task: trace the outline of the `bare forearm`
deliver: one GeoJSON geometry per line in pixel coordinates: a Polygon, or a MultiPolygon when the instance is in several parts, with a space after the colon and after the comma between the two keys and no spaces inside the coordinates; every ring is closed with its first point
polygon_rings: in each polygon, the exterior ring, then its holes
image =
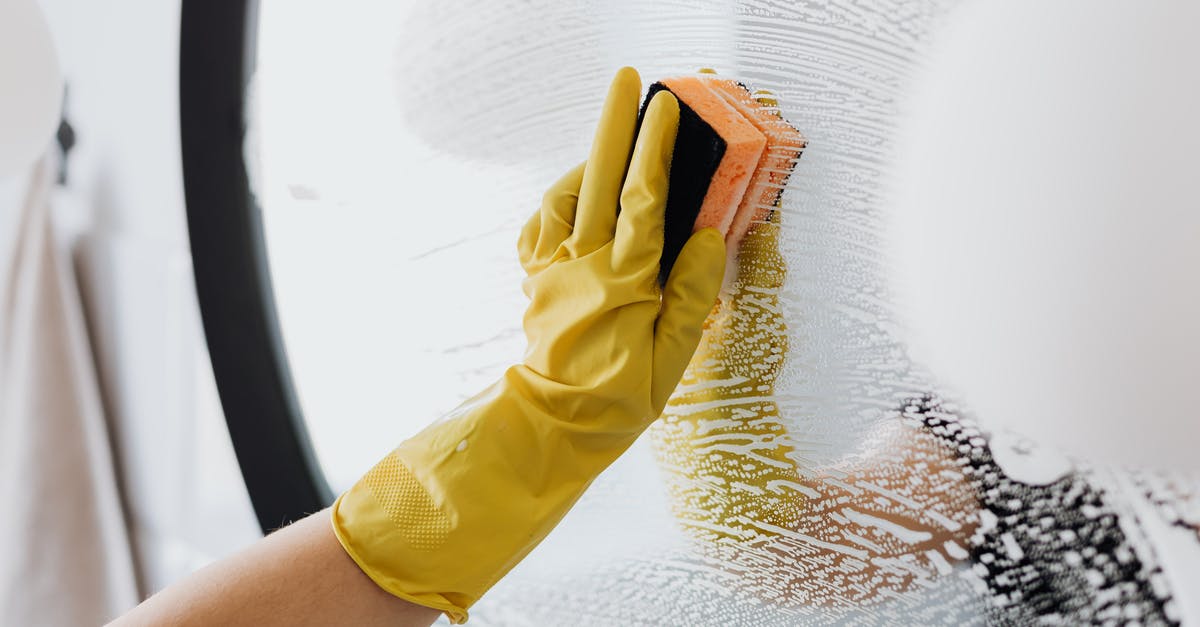
{"type": "Polygon", "coordinates": [[[117,626],[150,625],[326,625],[345,624],[349,625],[428,626],[437,618],[439,612],[398,598],[381,589],[364,574],[342,549],[331,529],[328,511],[321,511],[273,534],[243,551],[206,567],[155,595],[111,624],[117,626]]]}

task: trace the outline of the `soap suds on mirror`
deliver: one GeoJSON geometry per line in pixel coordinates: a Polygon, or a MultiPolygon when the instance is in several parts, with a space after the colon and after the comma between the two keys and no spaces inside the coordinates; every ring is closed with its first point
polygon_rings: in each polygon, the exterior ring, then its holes
{"type": "MultiPolygon", "coordinates": [[[[636,66],[646,84],[706,67],[772,95],[785,117],[809,142],[770,217],[754,221],[743,245],[762,266],[731,274],[702,351],[712,359],[694,361],[660,421],[598,480],[553,534],[472,610],[480,625],[611,624],[767,625],[1104,623],[1174,624],[1182,620],[1178,599],[1200,583],[1173,579],[1142,516],[1190,541],[1194,559],[1200,559],[1200,480],[1194,477],[1099,468],[1038,448],[1035,434],[997,434],[909,355],[893,302],[883,241],[890,206],[884,181],[892,169],[900,102],[942,20],[961,3],[954,0],[870,0],[591,2],[398,2],[375,38],[356,43],[381,78],[362,92],[379,124],[336,135],[342,153],[306,155],[289,141],[330,109],[354,115],[348,103],[308,104],[299,82],[291,99],[271,99],[269,62],[256,79],[264,217],[285,337],[318,454],[336,476],[357,477],[353,460],[377,458],[358,443],[336,442],[320,424],[362,420],[359,430],[387,447],[484,387],[522,353],[520,273],[513,250],[518,231],[550,182],[585,157],[605,89],[617,66],[636,66]],[[378,381],[352,382],[335,366],[304,356],[325,321],[305,318],[305,291],[344,299],[363,314],[341,340],[379,361],[378,381]],[[307,224],[348,254],[313,271],[310,249],[293,243],[307,224]],[[357,251],[341,228],[370,240],[357,251]],[[412,412],[395,410],[398,398],[411,399],[412,412]],[[356,159],[357,149],[379,151],[370,159],[356,159]]],[[[373,8],[357,1],[346,3],[349,14],[371,16],[373,8]]],[[[279,19],[302,8],[263,3],[279,19]]]]}

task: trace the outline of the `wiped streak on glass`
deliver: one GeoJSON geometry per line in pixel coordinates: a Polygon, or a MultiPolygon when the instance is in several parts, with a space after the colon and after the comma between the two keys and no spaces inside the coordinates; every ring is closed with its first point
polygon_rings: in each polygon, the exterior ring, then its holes
{"type": "MultiPolygon", "coordinates": [[[[520,273],[513,251],[516,233],[548,184],[586,154],[602,95],[616,66],[634,65],[646,82],[707,67],[770,93],[809,142],[770,221],[759,222],[744,243],[743,270],[725,293],[706,342],[661,422],[597,481],[556,532],[477,606],[472,622],[487,624],[972,624],[1038,621],[1092,622],[1116,616],[1155,625],[1175,621],[1171,588],[1138,521],[1143,500],[1173,528],[1192,526],[1195,485],[1074,466],[1028,443],[994,439],[940,396],[936,380],[910,361],[892,308],[883,227],[890,208],[883,184],[891,170],[898,109],[929,39],[957,1],[867,1],[482,2],[390,4],[384,49],[388,76],[388,101],[377,134],[343,151],[272,171],[270,116],[263,113],[268,233],[289,350],[302,365],[296,374],[323,461],[339,481],[350,481],[379,455],[359,441],[388,446],[492,381],[522,351],[520,273]],[[326,289],[364,320],[340,333],[337,346],[292,349],[321,335],[322,320],[304,319],[307,293],[326,289]],[[323,259],[329,283],[302,270],[306,248],[297,242],[303,220],[347,229],[348,259],[323,259]],[[328,383],[355,362],[376,379],[367,387],[328,383]],[[345,157],[371,142],[382,144],[377,163],[345,157]],[[337,284],[347,275],[364,277],[353,285],[387,294],[359,293],[337,284]],[[311,177],[330,182],[296,189],[311,177]]],[[[267,111],[306,107],[298,88],[267,111]]],[[[327,103],[329,109],[352,117],[354,105],[327,103]]],[[[362,3],[346,3],[364,17],[376,10],[362,3]]]]}

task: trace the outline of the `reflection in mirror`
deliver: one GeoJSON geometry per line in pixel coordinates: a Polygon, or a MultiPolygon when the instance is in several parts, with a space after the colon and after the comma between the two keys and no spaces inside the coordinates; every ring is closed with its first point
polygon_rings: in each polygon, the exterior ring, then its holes
{"type": "Polygon", "coordinates": [[[706,67],[774,95],[783,116],[805,134],[808,145],[775,210],[751,225],[695,358],[659,423],[599,479],[553,534],[474,608],[478,624],[932,624],[1133,622],[1163,624],[1200,616],[1185,591],[1200,586],[1200,494],[1194,474],[1114,471],[1079,462],[1039,443],[1035,433],[1011,434],[994,428],[909,356],[884,242],[892,204],[886,182],[894,170],[902,106],[938,32],[954,25],[957,2],[914,2],[536,2],[448,3],[262,1],[248,150],[264,222],[279,315],[296,387],[318,456],[335,490],[344,490],[397,443],[495,380],[523,352],[521,274],[515,251],[516,234],[550,183],[584,156],[612,70],[633,64],[648,82],[706,67]]]}

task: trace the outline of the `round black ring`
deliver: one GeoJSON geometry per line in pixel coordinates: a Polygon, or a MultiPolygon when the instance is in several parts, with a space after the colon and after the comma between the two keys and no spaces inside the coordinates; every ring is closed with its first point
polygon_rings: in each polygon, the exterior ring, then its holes
{"type": "Polygon", "coordinates": [[[329,505],[334,499],[311,444],[295,393],[278,324],[263,234],[261,210],[251,191],[243,151],[247,86],[254,71],[258,8],[257,0],[182,0],[180,62],[180,119],[184,188],[196,288],[212,366],[231,438],[260,525],[266,533],[329,505]]]}

